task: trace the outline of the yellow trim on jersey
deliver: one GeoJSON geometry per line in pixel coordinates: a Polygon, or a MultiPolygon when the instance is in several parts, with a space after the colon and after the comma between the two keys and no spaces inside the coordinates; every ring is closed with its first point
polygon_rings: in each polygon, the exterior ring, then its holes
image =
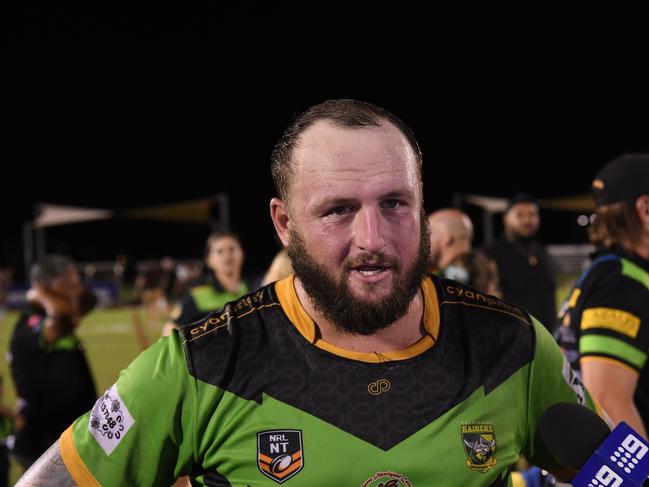
{"type": "Polygon", "coordinates": [[[369,352],[356,352],[343,349],[316,337],[316,330],[314,322],[302,306],[296,293],[294,285],[294,276],[292,275],[275,283],[275,289],[282,307],[289,319],[300,333],[311,343],[334,354],[359,361],[375,363],[408,359],[418,355],[434,345],[439,332],[440,320],[439,306],[436,289],[430,278],[426,277],[422,282],[421,288],[424,299],[424,306],[423,321],[427,334],[411,346],[401,350],[381,353],[369,352]]]}
{"type": "Polygon", "coordinates": [[[632,367],[627,364],[609,357],[597,356],[587,356],[579,358],[580,362],[595,361],[603,362],[618,366],[633,372],[637,375],[639,375],[638,370],[632,367]]]}
{"type": "Polygon", "coordinates": [[[60,438],[59,445],[61,457],[70,475],[77,485],[92,487],[102,487],[99,483],[88,469],[79,455],[74,444],[73,435],[73,425],[70,425],[63,433],[60,438]]]}
{"type": "Polygon", "coordinates": [[[581,294],[581,289],[577,288],[575,288],[571,294],[568,304],[569,308],[574,308],[576,305],[576,303],[579,298],[581,294]]]}
{"type": "Polygon", "coordinates": [[[641,319],[635,315],[626,311],[610,308],[602,307],[585,309],[582,314],[581,324],[580,326],[582,330],[593,328],[608,329],[635,339],[639,331],[641,319]]]}
{"type": "Polygon", "coordinates": [[[275,283],[275,290],[281,305],[288,318],[301,334],[311,343],[315,343],[315,325],[313,321],[303,308],[297,296],[294,286],[294,274],[291,275],[275,283]]]}
{"type": "Polygon", "coordinates": [[[526,487],[526,482],[521,472],[519,472],[515,471],[510,474],[510,476],[512,483],[512,487],[526,487]]]}

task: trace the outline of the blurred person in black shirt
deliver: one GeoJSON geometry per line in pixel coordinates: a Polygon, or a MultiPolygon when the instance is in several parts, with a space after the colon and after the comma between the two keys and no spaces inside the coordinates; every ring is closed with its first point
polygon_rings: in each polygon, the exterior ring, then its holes
{"type": "Polygon", "coordinates": [[[11,338],[8,356],[17,397],[16,430],[12,453],[18,462],[25,468],[35,461],[60,435],[71,422],[93,405],[97,396],[94,382],[81,343],[75,334],[81,318],[95,306],[97,298],[83,287],[79,274],[72,260],[64,256],[52,255],[34,264],[30,271],[31,287],[27,294],[29,305],[20,315],[11,338]]]}
{"type": "Polygon", "coordinates": [[[504,233],[496,242],[482,249],[486,255],[495,261],[497,265],[503,299],[524,307],[548,328],[556,321],[555,277],[552,261],[544,246],[536,238],[540,225],[539,209],[535,199],[528,194],[518,193],[509,200],[507,209],[503,217],[504,233]]]}

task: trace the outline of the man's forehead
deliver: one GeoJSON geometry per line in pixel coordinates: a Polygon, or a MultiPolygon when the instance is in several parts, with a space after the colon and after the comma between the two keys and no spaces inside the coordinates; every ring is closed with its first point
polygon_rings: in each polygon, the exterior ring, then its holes
{"type": "Polygon", "coordinates": [[[297,146],[299,148],[317,147],[330,145],[333,143],[342,143],[353,140],[362,134],[373,133],[387,135],[395,141],[402,139],[407,143],[403,134],[394,124],[387,120],[383,119],[377,121],[377,125],[370,125],[348,126],[339,124],[331,120],[324,119],[316,121],[311,125],[300,135],[297,146]]]}
{"type": "Polygon", "coordinates": [[[309,170],[311,165],[321,168],[323,164],[331,164],[344,162],[351,156],[370,164],[374,161],[386,161],[401,165],[405,162],[410,162],[416,164],[417,159],[414,151],[408,140],[398,128],[387,120],[382,120],[378,126],[344,126],[336,124],[329,120],[319,120],[304,131],[297,143],[291,158],[294,170],[301,166],[302,170],[309,170]]]}

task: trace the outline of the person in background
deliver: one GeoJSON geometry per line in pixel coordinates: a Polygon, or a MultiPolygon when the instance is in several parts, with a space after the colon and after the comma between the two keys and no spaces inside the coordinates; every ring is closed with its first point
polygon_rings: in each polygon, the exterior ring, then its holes
{"type": "Polygon", "coordinates": [[[10,342],[8,358],[17,397],[15,441],[11,453],[24,468],[29,467],[59,436],[70,422],[92,406],[97,397],[94,381],[86,359],[83,347],[75,332],[83,316],[93,309],[97,298],[83,286],[75,264],[70,258],[58,255],[51,255],[34,264],[30,271],[31,287],[27,294],[29,305],[20,315],[14,329],[10,342]]]}
{"type": "Polygon", "coordinates": [[[430,271],[446,278],[455,280],[471,286],[484,293],[494,295],[499,293],[497,268],[495,263],[489,259],[481,252],[472,248],[473,230],[473,225],[468,215],[457,208],[444,208],[431,213],[428,217],[429,224],[431,231],[431,264],[430,271]]]}
{"type": "Polygon", "coordinates": [[[205,261],[208,271],[207,275],[201,282],[194,284],[175,306],[171,313],[171,321],[165,325],[163,335],[168,335],[172,329],[184,324],[193,323],[203,318],[209,313],[219,309],[226,303],[248,293],[248,287],[242,278],[242,269],[244,258],[244,253],[238,236],[231,232],[219,232],[211,233],[206,242],[205,251],[205,261]]]}
{"type": "Polygon", "coordinates": [[[510,486],[510,471],[522,452],[545,468],[560,468],[536,431],[542,415],[552,405],[562,401],[594,407],[588,393],[568,375],[560,349],[542,325],[521,308],[475,292],[460,283],[428,275],[429,233],[423,202],[422,154],[412,131],[389,111],[369,103],[353,100],[328,100],[301,113],[281,136],[272,153],[271,170],[278,195],[270,200],[270,217],[294,267],[292,275],[231,302],[199,322],[182,327],[143,352],[87,414],[77,420],[23,478],[17,486],[120,485],[168,486],[175,476],[189,475],[193,485],[251,485],[334,486],[423,485],[510,486]]]}
{"type": "Polygon", "coordinates": [[[580,371],[583,381],[608,414],[614,423],[625,421],[646,438],[649,425],[649,369],[646,364],[649,347],[649,154],[626,154],[610,161],[599,171],[592,184],[596,205],[595,219],[589,228],[589,238],[598,250],[591,256],[592,262],[576,282],[561,310],[555,331],[555,337],[574,369],[580,371]]]}
{"type": "Polygon", "coordinates": [[[536,239],[540,224],[539,208],[534,198],[525,193],[519,193],[511,197],[503,217],[504,233],[496,242],[481,249],[487,256],[496,262],[503,299],[522,306],[534,316],[550,330],[556,319],[556,310],[555,283],[553,263],[543,244],[536,239]]]}

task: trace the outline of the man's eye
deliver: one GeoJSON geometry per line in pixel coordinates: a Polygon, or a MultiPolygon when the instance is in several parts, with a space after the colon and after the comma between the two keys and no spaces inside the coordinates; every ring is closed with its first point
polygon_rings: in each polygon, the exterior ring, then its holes
{"type": "Polygon", "coordinates": [[[382,206],[385,208],[390,209],[394,209],[400,207],[401,205],[400,201],[394,199],[384,201],[382,206]]]}
{"type": "Polygon", "coordinates": [[[348,206],[340,206],[333,208],[326,214],[340,216],[348,214],[351,210],[352,209],[348,206]]]}

